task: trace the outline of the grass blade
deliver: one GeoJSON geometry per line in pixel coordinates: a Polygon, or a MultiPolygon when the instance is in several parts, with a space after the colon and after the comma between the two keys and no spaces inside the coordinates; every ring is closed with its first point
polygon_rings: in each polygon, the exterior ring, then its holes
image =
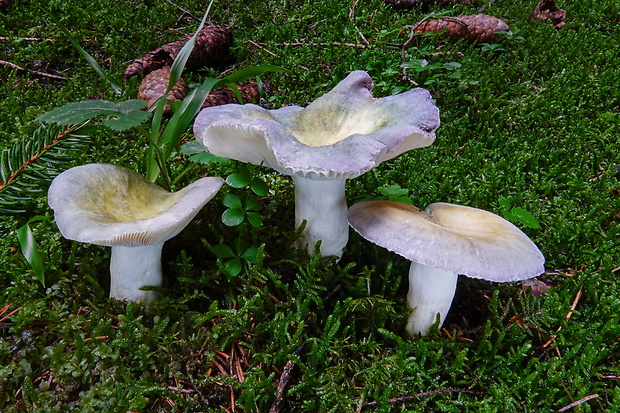
{"type": "Polygon", "coordinates": [[[30,222],[15,230],[21,247],[22,253],[34,271],[36,277],[39,281],[45,287],[44,261],[42,255],[39,250],[35,239],[29,224],[32,220],[28,221],[30,222]]]}
{"type": "Polygon", "coordinates": [[[122,88],[111,79],[108,75],[93,57],[82,47],[68,30],[52,13],[48,13],[49,17],[54,21],[76,49],[84,58],[87,62],[99,76],[108,82],[116,95],[121,95],[123,92],[122,88]]]}

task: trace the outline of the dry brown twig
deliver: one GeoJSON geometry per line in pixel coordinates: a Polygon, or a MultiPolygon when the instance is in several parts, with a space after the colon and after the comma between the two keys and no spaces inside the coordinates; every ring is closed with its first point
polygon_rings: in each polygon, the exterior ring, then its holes
{"type": "MultiPolygon", "coordinates": [[[[292,357],[287,362],[283,370],[278,383],[276,399],[272,405],[270,409],[269,413],[279,413],[281,403],[284,397],[285,389],[288,384],[290,377],[292,371],[294,366],[292,357]]],[[[293,354],[296,356],[299,354],[305,345],[305,341],[297,348],[293,354]]]]}
{"type": "MultiPolygon", "coordinates": [[[[278,59],[282,59],[282,57],[272,52],[264,47],[264,44],[257,43],[251,40],[248,40],[249,43],[258,48],[273,56],[273,57],[277,57],[278,59]]],[[[297,65],[304,70],[309,70],[308,68],[302,65],[297,65]]]]}
{"type": "MultiPolygon", "coordinates": [[[[418,399],[418,398],[428,396],[435,394],[450,393],[467,393],[477,395],[485,395],[485,393],[468,389],[451,389],[445,389],[433,390],[419,393],[414,395],[408,396],[403,396],[387,400],[387,404],[392,404],[402,402],[406,402],[418,399]]],[[[375,402],[368,402],[363,404],[362,407],[372,407],[378,404],[375,400],[375,402]]]]}
{"type": "Polygon", "coordinates": [[[366,38],[357,26],[354,21],[355,19],[355,9],[359,1],[360,0],[354,0],[352,6],[350,7],[348,16],[358,34],[366,45],[370,45],[370,44],[366,38]]]}
{"type": "Polygon", "coordinates": [[[422,25],[426,21],[433,17],[429,15],[425,17],[410,28],[410,33],[409,37],[401,46],[401,59],[402,75],[402,79],[408,81],[414,86],[418,86],[418,83],[409,78],[407,74],[407,68],[405,67],[406,57],[406,50],[409,45],[413,40],[417,32],[416,31],[418,27],[422,25]]]}
{"type": "Polygon", "coordinates": [[[66,78],[62,76],[50,74],[45,72],[38,71],[25,68],[22,67],[13,63],[2,60],[0,60],[0,65],[7,66],[17,70],[22,71],[28,72],[37,76],[40,76],[49,78],[57,80],[66,80],[66,78]]]}
{"type": "Polygon", "coordinates": [[[599,394],[592,394],[574,402],[557,410],[557,412],[565,412],[583,403],[596,398],[600,397],[599,394]]]}

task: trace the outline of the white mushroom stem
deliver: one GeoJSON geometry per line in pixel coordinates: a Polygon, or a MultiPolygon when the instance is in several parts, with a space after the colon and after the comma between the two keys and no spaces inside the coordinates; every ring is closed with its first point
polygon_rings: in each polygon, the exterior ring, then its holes
{"type": "Polygon", "coordinates": [[[441,327],[449,310],[456,291],[457,279],[457,274],[453,272],[435,268],[412,261],[409,273],[409,291],[407,297],[407,304],[413,311],[408,321],[406,328],[407,333],[412,337],[419,335],[423,336],[428,334],[432,325],[437,321],[437,316],[439,313],[439,323],[438,327],[441,327]]]}
{"type": "Polygon", "coordinates": [[[129,247],[123,246],[113,246],[111,250],[110,277],[111,275],[110,297],[120,300],[128,300],[138,302],[150,302],[156,298],[157,293],[153,291],[143,291],[139,288],[146,286],[155,286],[160,287],[163,283],[163,276],[161,260],[161,254],[164,242],[146,245],[129,247]]]}
{"type": "Polygon", "coordinates": [[[300,227],[305,219],[306,223],[298,248],[308,246],[310,255],[314,253],[314,248],[317,242],[321,241],[320,250],[321,256],[337,256],[339,259],[342,255],[342,249],[347,245],[349,228],[347,218],[347,207],[345,195],[345,179],[319,180],[294,175],[292,176],[295,186],[295,220],[296,228],[300,227]]]}

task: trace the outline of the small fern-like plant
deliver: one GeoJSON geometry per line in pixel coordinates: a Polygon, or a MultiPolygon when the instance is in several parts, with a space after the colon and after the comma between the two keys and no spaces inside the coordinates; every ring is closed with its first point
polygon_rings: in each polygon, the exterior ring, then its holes
{"type": "Polygon", "coordinates": [[[0,154],[0,215],[16,214],[25,212],[34,199],[33,195],[43,192],[54,177],[67,168],[67,164],[73,160],[72,153],[85,150],[91,142],[87,137],[76,134],[82,125],[76,125],[65,127],[54,124],[44,124],[34,131],[33,136],[25,136],[3,150],[0,154]]]}

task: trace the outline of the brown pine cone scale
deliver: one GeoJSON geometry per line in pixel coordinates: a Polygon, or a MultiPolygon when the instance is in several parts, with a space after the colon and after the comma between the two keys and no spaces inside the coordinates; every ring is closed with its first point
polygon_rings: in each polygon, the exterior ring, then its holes
{"type": "Polygon", "coordinates": [[[493,16],[481,14],[455,17],[446,17],[439,19],[426,21],[420,24],[415,30],[420,33],[431,32],[438,32],[445,31],[445,34],[453,40],[457,40],[463,38],[470,41],[487,42],[491,41],[496,38],[496,31],[509,31],[509,26],[502,20],[493,16]]]}
{"type": "MultiPolygon", "coordinates": [[[[202,108],[227,104],[232,103],[240,103],[232,89],[225,87],[211,92],[202,106],[202,108]]],[[[252,81],[250,82],[245,82],[237,84],[239,90],[244,103],[258,103],[260,96],[260,92],[258,88],[257,82],[252,81]]],[[[264,87],[268,94],[270,88],[264,87]]]]}
{"type": "MultiPolygon", "coordinates": [[[[147,101],[147,107],[149,108],[154,104],[156,100],[163,96],[167,89],[170,77],[170,67],[166,67],[154,71],[150,73],[145,77],[140,85],[138,92],[138,98],[147,101]]],[[[187,94],[187,86],[185,82],[181,77],[165,97],[171,101],[182,100],[187,94]]],[[[168,114],[172,111],[169,104],[167,101],[164,108],[164,114],[168,114]]]]}
{"type": "MultiPolygon", "coordinates": [[[[185,67],[186,70],[192,70],[209,65],[213,65],[223,58],[228,52],[232,44],[232,32],[226,27],[215,25],[207,25],[199,33],[196,39],[195,45],[189,57],[185,67]]],[[[171,66],[174,60],[182,48],[187,42],[191,38],[192,34],[188,34],[180,39],[165,45],[133,61],[126,69],[124,73],[125,77],[130,77],[139,73],[146,74],[166,66],[171,66]]]]}

